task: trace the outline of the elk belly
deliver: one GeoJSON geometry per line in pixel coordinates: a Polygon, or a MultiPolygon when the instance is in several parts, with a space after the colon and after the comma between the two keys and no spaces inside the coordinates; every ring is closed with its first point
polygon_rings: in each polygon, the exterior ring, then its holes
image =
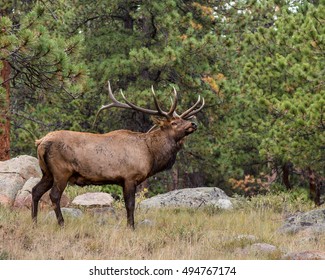
{"type": "Polygon", "coordinates": [[[115,180],[111,179],[103,178],[91,178],[93,179],[86,178],[82,176],[79,174],[76,173],[69,178],[69,183],[73,185],[83,186],[92,185],[99,185],[114,184],[121,185],[121,184],[123,180],[120,178],[116,178],[115,180]]]}

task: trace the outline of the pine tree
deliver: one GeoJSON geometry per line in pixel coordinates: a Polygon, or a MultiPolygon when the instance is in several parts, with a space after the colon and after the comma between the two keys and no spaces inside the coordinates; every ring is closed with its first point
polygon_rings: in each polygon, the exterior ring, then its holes
{"type": "MultiPolygon", "coordinates": [[[[296,170],[302,173],[309,169],[318,178],[324,177],[324,85],[323,80],[325,65],[323,50],[324,42],[324,5],[312,5],[306,1],[293,2],[289,1],[260,1],[259,10],[266,10],[273,6],[273,10],[268,15],[270,23],[245,32],[245,39],[242,46],[243,54],[241,61],[243,68],[240,82],[241,90],[236,99],[236,105],[242,111],[234,115],[239,124],[236,130],[237,138],[249,137],[253,153],[248,151],[251,156],[255,154],[261,167],[263,163],[269,175],[273,169],[279,169],[286,175],[288,164],[293,165],[296,170]]],[[[258,17],[254,12],[248,17],[258,17]]],[[[319,197],[314,196],[316,204],[319,197]]],[[[284,176],[284,183],[288,178],[284,176]]]]}
{"type": "MultiPolygon", "coordinates": [[[[12,137],[15,142],[15,138],[23,144],[24,136],[28,135],[30,140],[27,145],[32,149],[32,142],[37,136],[33,130],[21,125],[21,119],[34,119],[32,112],[42,107],[43,111],[48,111],[50,107],[49,100],[62,97],[68,98],[81,90],[84,71],[82,64],[73,64],[72,59],[76,55],[81,36],[67,39],[62,36],[63,23],[60,26],[61,31],[57,26],[57,21],[63,10],[50,6],[50,2],[42,1],[41,5],[28,5],[30,1],[26,1],[19,4],[15,3],[7,6],[2,12],[0,23],[1,36],[0,41],[1,50],[0,55],[1,60],[10,70],[10,74],[9,79],[11,87],[11,113],[16,117],[12,119],[15,129],[19,128],[23,129],[26,133],[16,130],[12,137]]],[[[5,134],[1,134],[3,138],[9,139],[8,129],[5,134]]],[[[47,125],[45,120],[39,120],[38,123],[47,125]]],[[[5,106],[8,113],[8,101],[5,106]]]]}

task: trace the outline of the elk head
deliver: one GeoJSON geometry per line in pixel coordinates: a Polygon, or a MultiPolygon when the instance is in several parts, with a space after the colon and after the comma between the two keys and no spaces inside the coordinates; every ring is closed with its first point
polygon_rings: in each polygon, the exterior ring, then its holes
{"type": "Polygon", "coordinates": [[[204,98],[199,97],[195,104],[188,109],[180,115],[176,113],[178,95],[174,86],[173,89],[173,97],[171,106],[168,112],[164,111],[161,107],[157,99],[153,86],[151,88],[156,109],[156,110],[149,109],[140,107],[128,101],[122,91],[120,91],[121,95],[125,102],[126,103],[119,102],[115,97],[112,92],[109,80],[108,83],[108,93],[110,98],[113,102],[109,104],[102,106],[97,113],[95,119],[95,123],[98,117],[99,113],[106,109],[113,107],[121,108],[130,109],[154,116],[153,120],[155,124],[151,127],[147,133],[150,133],[155,130],[159,128],[162,130],[167,132],[172,137],[179,140],[192,133],[197,129],[197,124],[193,120],[194,116],[200,111],[202,110],[205,104],[204,98]]]}

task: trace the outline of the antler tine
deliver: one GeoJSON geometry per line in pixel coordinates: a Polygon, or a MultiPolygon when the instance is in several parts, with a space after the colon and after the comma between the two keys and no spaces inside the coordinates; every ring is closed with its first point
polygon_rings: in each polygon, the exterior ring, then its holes
{"type": "Polygon", "coordinates": [[[173,98],[171,107],[168,113],[167,112],[168,116],[173,117],[175,114],[177,117],[177,113],[175,112],[177,105],[177,101],[178,95],[176,90],[174,86],[173,85],[174,97],[175,98],[173,98]]]}
{"type": "Polygon", "coordinates": [[[100,108],[96,114],[95,119],[93,123],[93,127],[94,127],[96,122],[97,122],[98,117],[100,113],[101,112],[106,109],[108,109],[112,107],[117,107],[117,105],[113,103],[110,104],[106,105],[105,105],[100,108]]]}
{"type": "Polygon", "coordinates": [[[146,133],[150,133],[151,132],[160,126],[156,125],[158,124],[154,124],[146,133]]]}
{"type": "Polygon", "coordinates": [[[129,108],[142,112],[147,114],[154,115],[160,115],[162,114],[158,111],[150,109],[143,108],[136,105],[132,103],[128,100],[127,99],[124,94],[122,90],[120,92],[122,96],[122,97],[126,103],[128,106],[129,104],[129,108]]]}
{"type": "Polygon", "coordinates": [[[169,115],[170,114],[162,110],[157,99],[153,86],[151,88],[154,100],[154,102],[158,112],[159,112],[160,115],[166,117],[168,119],[169,119],[172,117],[169,115]]]}
{"type": "Polygon", "coordinates": [[[201,101],[201,96],[199,96],[197,102],[191,107],[180,115],[181,118],[186,119],[187,119],[196,114],[203,109],[204,105],[205,105],[205,101],[203,97],[202,100],[202,104],[198,109],[194,110],[198,105],[201,101]]]}
{"type": "Polygon", "coordinates": [[[195,115],[203,109],[205,105],[205,100],[206,99],[202,98],[202,104],[198,109],[194,110],[187,115],[186,114],[186,118],[189,118],[195,115]]]}
{"type": "MultiPolygon", "coordinates": [[[[173,117],[177,117],[180,118],[180,115],[176,112],[176,108],[173,113],[173,117]]],[[[171,96],[170,98],[171,102],[171,104],[173,104],[173,100],[171,96]]]]}
{"type": "Polygon", "coordinates": [[[100,113],[101,112],[106,109],[113,107],[123,108],[130,109],[130,107],[126,104],[119,102],[115,97],[111,89],[110,82],[109,80],[108,82],[108,94],[110,98],[113,102],[109,104],[105,105],[102,106],[98,111],[95,117],[95,119],[93,123],[93,127],[94,127],[100,113]]]}

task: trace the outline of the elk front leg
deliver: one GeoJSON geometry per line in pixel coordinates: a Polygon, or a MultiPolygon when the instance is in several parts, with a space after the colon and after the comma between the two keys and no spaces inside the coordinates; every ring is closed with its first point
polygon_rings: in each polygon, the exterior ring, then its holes
{"type": "Polygon", "coordinates": [[[52,176],[47,176],[43,175],[43,176],[40,181],[40,182],[35,185],[32,190],[32,212],[31,210],[33,222],[35,223],[37,222],[38,206],[39,201],[45,192],[46,192],[51,188],[53,184],[53,180],[52,176]]]}
{"type": "Polygon", "coordinates": [[[127,215],[127,225],[134,229],[134,219],[135,199],[136,185],[132,182],[126,182],[123,188],[123,196],[124,198],[127,215]]]}

